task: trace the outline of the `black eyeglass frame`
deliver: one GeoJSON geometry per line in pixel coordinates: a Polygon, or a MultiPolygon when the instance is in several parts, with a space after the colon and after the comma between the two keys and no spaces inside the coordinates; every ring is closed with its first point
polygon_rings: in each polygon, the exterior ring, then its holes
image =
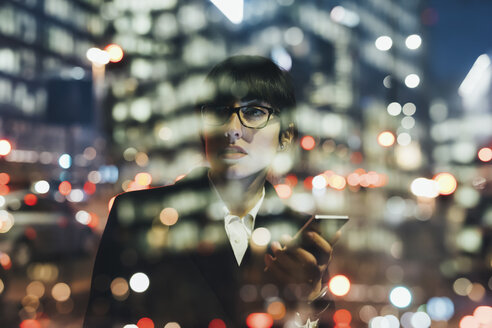
{"type": "Polygon", "coordinates": [[[232,114],[236,114],[241,124],[245,127],[253,129],[261,129],[267,126],[269,122],[272,115],[280,113],[280,111],[274,108],[265,106],[253,104],[247,104],[249,105],[237,106],[239,107],[224,106],[204,105],[200,106],[200,110],[202,118],[205,123],[204,117],[205,114],[203,110],[207,107],[220,107],[226,109],[229,115],[225,116],[223,121],[221,123],[215,124],[206,123],[207,125],[216,126],[220,126],[226,123],[232,114]],[[251,107],[260,108],[268,111],[268,116],[266,120],[262,125],[255,127],[249,126],[244,123],[241,118],[239,111],[244,108],[249,108],[251,107]]]}

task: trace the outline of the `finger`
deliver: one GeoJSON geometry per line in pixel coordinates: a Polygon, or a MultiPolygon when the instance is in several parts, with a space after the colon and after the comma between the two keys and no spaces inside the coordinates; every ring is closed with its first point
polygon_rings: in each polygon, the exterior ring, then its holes
{"type": "Polygon", "coordinates": [[[320,264],[324,263],[330,259],[333,249],[330,243],[324,239],[321,235],[315,232],[311,231],[305,234],[306,242],[312,245],[313,249],[312,251],[318,260],[320,260],[320,264]]]}
{"type": "Polygon", "coordinates": [[[281,267],[278,262],[274,260],[275,261],[272,261],[268,267],[268,270],[271,274],[277,283],[281,283],[285,284],[294,282],[295,280],[292,276],[281,267]]]}
{"type": "Polygon", "coordinates": [[[294,278],[298,282],[307,283],[311,280],[315,279],[318,275],[319,270],[315,263],[314,264],[309,262],[299,260],[299,258],[288,252],[282,251],[277,254],[275,261],[280,268],[294,278]]]}

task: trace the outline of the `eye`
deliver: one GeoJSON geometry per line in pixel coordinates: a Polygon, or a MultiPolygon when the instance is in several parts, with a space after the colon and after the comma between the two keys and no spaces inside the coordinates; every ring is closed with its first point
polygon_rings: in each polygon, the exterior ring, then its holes
{"type": "Polygon", "coordinates": [[[268,116],[269,113],[267,109],[259,107],[253,106],[247,106],[249,107],[245,107],[241,108],[241,111],[244,117],[248,119],[261,119],[268,116]]]}

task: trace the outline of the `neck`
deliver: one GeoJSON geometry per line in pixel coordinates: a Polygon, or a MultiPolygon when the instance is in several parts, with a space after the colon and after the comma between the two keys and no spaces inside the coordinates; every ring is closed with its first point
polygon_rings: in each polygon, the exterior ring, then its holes
{"type": "Polygon", "coordinates": [[[257,203],[261,198],[267,172],[264,170],[244,178],[236,179],[230,179],[210,169],[210,177],[225,204],[232,214],[242,217],[248,213],[257,203]]]}

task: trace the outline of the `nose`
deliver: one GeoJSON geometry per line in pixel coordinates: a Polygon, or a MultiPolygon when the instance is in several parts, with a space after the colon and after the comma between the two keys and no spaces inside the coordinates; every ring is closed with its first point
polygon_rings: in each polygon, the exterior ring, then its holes
{"type": "Polygon", "coordinates": [[[232,114],[228,122],[226,123],[225,128],[225,136],[231,144],[233,143],[242,137],[242,125],[237,114],[232,114]]]}

